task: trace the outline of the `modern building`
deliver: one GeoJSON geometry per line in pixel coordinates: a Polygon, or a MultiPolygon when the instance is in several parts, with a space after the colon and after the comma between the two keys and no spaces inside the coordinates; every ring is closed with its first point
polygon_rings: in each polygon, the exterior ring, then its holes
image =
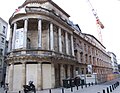
{"type": "Polygon", "coordinates": [[[110,74],[112,72],[111,63],[110,57],[105,50],[105,47],[93,36],[88,34],[82,33],[78,25],[73,24],[69,19],[70,15],[68,14],[51,0],[26,0],[22,5],[18,7],[18,10],[14,12],[12,16],[10,17],[9,22],[11,28],[10,33],[9,46],[8,48],[9,52],[7,58],[6,57],[7,66],[6,83],[9,83],[9,90],[12,91],[16,91],[21,90],[23,89],[23,85],[28,84],[29,81],[33,81],[35,85],[37,90],[52,88],[63,86],[63,81],[61,80],[68,78],[73,78],[80,74],[97,73],[99,78],[99,80],[98,81],[106,79],[104,75],[110,74]],[[92,67],[91,71],[87,69],[89,68],[87,67],[92,67]]]}
{"type": "Polygon", "coordinates": [[[7,34],[7,30],[8,26],[7,22],[0,17],[0,86],[2,82],[3,85],[5,76],[3,72],[4,72],[4,61],[5,53],[5,49],[7,34]]]}
{"type": "Polygon", "coordinates": [[[108,53],[111,57],[112,66],[113,72],[114,73],[118,73],[119,72],[118,69],[118,65],[116,55],[112,52],[108,52],[108,53]]]}

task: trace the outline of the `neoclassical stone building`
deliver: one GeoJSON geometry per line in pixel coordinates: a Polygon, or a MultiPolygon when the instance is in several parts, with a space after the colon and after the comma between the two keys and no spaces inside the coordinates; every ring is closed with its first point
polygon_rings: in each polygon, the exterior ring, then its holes
{"type": "Polygon", "coordinates": [[[21,90],[23,89],[23,85],[28,84],[29,81],[34,81],[37,90],[58,87],[62,86],[63,84],[62,80],[68,78],[74,78],[76,75],[81,74],[88,74],[87,67],[88,65],[92,65],[93,68],[92,73],[97,73],[101,75],[103,75],[111,73],[111,64],[110,57],[105,50],[105,48],[94,36],[87,34],[82,33],[78,25],[74,25],[69,19],[70,16],[62,9],[52,1],[50,0],[26,0],[13,14],[10,18],[9,21],[10,26],[11,30],[10,29],[9,48],[9,52],[6,61],[8,65],[7,68],[6,83],[9,83],[9,87],[10,91],[16,91],[21,90]]]}

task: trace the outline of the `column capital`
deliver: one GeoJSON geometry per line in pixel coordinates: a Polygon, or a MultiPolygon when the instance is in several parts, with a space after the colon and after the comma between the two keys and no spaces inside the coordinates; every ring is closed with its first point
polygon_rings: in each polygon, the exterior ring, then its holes
{"type": "Polygon", "coordinates": [[[25,18],[22,20],[26,21],[24,20],[29,20],[29,18],[25,18]]]}
{"type": "Polygon", "coordinates": [[[20,63],[25,64],[27,63],[23,61],[23,62],[20,63]]]}
{"type": "Polygon", "coordinates": [[[38,18],[38,20],[42,20],[42,18],[38,18]]]}
{"type": "Polygon", "coordinates": [[[13,61],[11,64],[10,62],[10,65],[14,65],[13,61]]]}

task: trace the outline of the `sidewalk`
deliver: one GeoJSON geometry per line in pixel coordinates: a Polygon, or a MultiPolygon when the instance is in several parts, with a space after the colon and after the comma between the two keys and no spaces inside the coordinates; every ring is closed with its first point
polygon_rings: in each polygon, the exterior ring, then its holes
{"type": "MultiPolygon", "coordinates": [[[[80,85],[78,88],[78,89],[77,91],[77,87],[73,87],[73,92],[71,92],[71,88],[64,88],[64,92],[62,92],[62,88],[51,89],[51,92],[48,90],[37,91],[36,93],[103,93],[103,88],[105,91],[105,93],[107,93],[107,87],[110,87],[111,86],[118,81],[119,82],[120,82],[120,78],[113,80],[108,82],[96,85],[91,86],[93,85],[89,86],[87,84],[87,87],[83,86],[83,90],[80,85]]],[[[112,92],[110,92],[110,89],[109,92],[109,93],[119,93],[120,89],[120,84],[116,89],[112,90],[112,92]]],[[[2,88],[0,88],[0,93],[4,93],[2,88]]],[[[12,92],[13,93],[20,93],[18,92],[12,92]]],[[[10,92],[8,92],[8,93],[12,93],[10,92]]],[[[21,93],[23,93],[22,91],[21,93]]]]}
{"type": "MultiPolygon", "coordinates": [[[[71,92],[71,88],[66,89],[65,87],[64,89],[64,93],[103,93],[103,88],[105,91],[105,93],[107,93],[107,86],[109,88],[111,85],[118,81],[120,81],[120,78],[113,80],[108,82],[96,85],[90,86],[89,85],[86,89],[85,85],[82,90],[81,86],[78,87],[78,89],[77,91],[77,87],[73,87],[73,92],[71,92]]],[[[51,93],[62,93],[62,89],[60,88],[56,88],[58,89],[53,89],[52,88],[51,93]]],[[[116,89],[112,90],[112,92],[111,93],[119,93],[120,89],[120,84],[116,89]]],[[[36,93],[50,93],[49,90],[44,90],[43,91],[39,91],[36,93]]],[[[109,93],[110,93],[110,91],[109,89],[109,93]]]]}

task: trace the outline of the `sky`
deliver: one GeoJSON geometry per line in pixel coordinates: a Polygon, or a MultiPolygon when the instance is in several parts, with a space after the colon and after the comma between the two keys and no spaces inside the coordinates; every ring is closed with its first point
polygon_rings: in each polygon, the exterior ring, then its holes
{"type": "MultiPolygon", "coordinates": [[[[114,53],[117,57],[118,61],[119,64],[120,62],[120,41],[119,43],[120,37],[120,9],[120,0],[90,0],[91,3],[97,13],[98,16],[100,20],[103,24],[105,28],[103,29],[101,29],[103,45],[106,47],[106,51],[110,51],[114,53]]],[[[53,0],[53,2],[54,2],[64,10],[71,16],[70,19],[74,24],[78,24],[80,27],[83,33],[87,33],[93,35],[97,38],[99,38],[96,24],[96,20],[93,14],[92,15],[91,7],[89,5],[88,0],[53,0]]],[[[9,19],[12,14],[25,0],[2,0],[0,4],[0,17],[4,19],[4,20],[8,22],[9,19]]]]}

